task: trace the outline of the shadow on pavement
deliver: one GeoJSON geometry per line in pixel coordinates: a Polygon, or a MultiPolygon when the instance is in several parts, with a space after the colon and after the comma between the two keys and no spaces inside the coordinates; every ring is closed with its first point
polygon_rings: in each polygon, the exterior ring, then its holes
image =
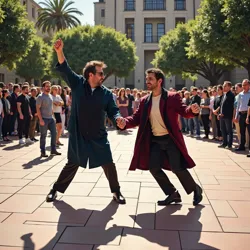
{"type": "MultiPolygon", "coordinates": [[[[55,245],[59,242],[67,244],[67,239],[74,239],[72,244],[81,244],[96,245],[93,249],[98,250],[100,245],[106,245],[111,242],[117,237],[123,236],[123,238],[131,235],[143,238],[150,242],[155,243],[170,250],[181,249],[179,235],[174,239],[167,235],[167,231],[157,230],[149,230],[145,228],[145,224],[157,216],[167,224],[168,222],[170,228],[175,228],[184,223],[189,222],[190,232],[194,232],[191,238],[189,236],[188,241],[197,249],[203,249],[220,250],[213,247],[199,242],[202,229],[202,225],[199,221],[203,207],[204,206],[198,206],[194,208],[190,208],[187,215],[172,215],[177,211],[181,209],[182,205],[174,205],[166,207],[156,213],[150,213],[140,214],[136,216],[131,216],[141,228],[124,227],[113,225],[112,227],[106,228],[109,221],[112,221],[112,216],[117,212],[119,205],[111,201],[106,208],[101,211],[84,209],[80,209],[76,210],[67,203],[63,201],[58,201],[53,204],[61,213],[59,219],[57,228],[58,232],[56,234],[41,250],[49,250],[54,249],[55,245]],[[72,215],[72,213],[81,214],[81,212],[88,213],[88,218],[84,224],[79,224],[79,226],[73,225],[67,225],[67,222],[72,215]],[[98,218],[101,218],[101,226],[95,227],[91,226],[85,227],[91,215],[98,218]],[[63,232],[61,227],[66,224],[66,228],[63,232]],[[83,236],[84,241],[78,242],[83,236]],[[68,235],[64,235],[66,231],[68,235]],[[96,244],[98,242],[101,244],[96,244]]],[[[34,250],[35,246],[30,237],[31,237],[32,233],[22,236],[21,238],[24,242],[24,249],[34,250]]],[[[178,229],[165,229],[171,231],[176,235],[178,229]]]]}

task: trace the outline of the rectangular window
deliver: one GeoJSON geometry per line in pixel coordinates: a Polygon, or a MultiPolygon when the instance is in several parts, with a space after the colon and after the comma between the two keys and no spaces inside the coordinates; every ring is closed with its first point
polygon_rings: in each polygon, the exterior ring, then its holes
{"type": "Polygon", "coordinates": [[[175,26],[176,28],[178,24],[181,23],[185,23],[185,18],[175,18],[175,26]]]}
{"type": "Polygon", "coordinates": [[[165,24],[163,23],[158,23],[157,26],[157,37],[158,43],[160,39],[165,33],[165,24]]]}
{"type": "Polygon", "coordinates": [[[130,40],[134,41],[134,24],[132,23],[128,24],[126,24],[126,30],[127,38],[132,39],[130,40]]]}
{"type": "Polygon", "coordinates": [[[36,18],[35,13],[35,7],[32,7],[32,17],[35,19],[36,18]]]}
{"type": "Polygon", "coordinates": [[[186,10],[186,0],[175,0],[175,10],[186,10]]]}
{"type": "Polygon", "coordinates": [[[105,17],[105,9],[101,9],[101,17],[105,17]]]}
{"type": "Polygon", "coordinates": [[[144,10],[166,10],[166,0],[144,0],[144,10]]]}
{"type": "Polygon", "coordinates": [[[148,43],[152,43],[153,41],[153,36],[152,23],[146,23],[145,26],[145,42],[148,43]]]}
{"type": "Polygon", "coordinates": [[[125,0],[124,2],[125,6],[124,7],[125,11],[134,11],[135,9],[135,0],[125,0]]]}
{"type": "Polygon", "coordinates": [[[5,82],[5,75],[1,73],[0,74],[0,82],[5,82]]]}

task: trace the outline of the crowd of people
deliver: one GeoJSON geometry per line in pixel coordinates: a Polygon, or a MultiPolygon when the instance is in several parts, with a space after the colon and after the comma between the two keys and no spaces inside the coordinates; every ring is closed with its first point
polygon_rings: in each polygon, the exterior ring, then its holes
{"type": "MultiPolygon", "coordinates": [[[[246,156],[250,157],[250,145],[249,141],[250,133],[249,115],[250,97],[250,81],[246,79],[241,82],[234,85],[230,82],[226,81],[221,85],[199,88],[192,86],[189,91],[185,86],[180,92],[171,87],[168,91],[178,92],[181,97],[184,104],[188,106],[195,103],[199,105],[201,110],[200,115],[190,119],[179,116],[179,125],[182,132],[188,136],[199,138],[201,137],[201,126],[204,130],[204,136],[202,139],[222,142],[218,147],[232,149],[234,129],[236,131],[238,147],[234,151],[244,151],[249,148],[249,152],[246,156]],[[212,137],[209,137],[211,133],[212,137]]],[[[50,129],[52,134],[55,138],[55,147],[62,145],[60,137],[65,135],[70,114],[72,100],[71,95],[71,91],[69,87],[63,87],[56,85],[51,86],[49,82],[49,94],[52,100],[53,119],[55,122],[55,130],[48,127],[43,131],[44,126],[39,126],[39,113],[37,110],[37,100],[43,99],[45,84],[41,88],[26,82],[22,84],[8,84],[0,83],[0,141],[11,142],[10,136],[19,136],[19,145],[31,144],[39,140],[35,137],[35,132],[42,132],[41,140],[46,139],[47,130],[50,129]]],[[[114,99],[123,117],[131,116],[139,107],[140,99],[150,93],[149,91],[125,88],[113,88],[112,91],[114,99]]],[[[105,122],[107,127],[113,127],[112,122],[107,118],[105,122]]],[[[44,146],[41,146],[42,156],[47,156],[45,152],[44,146]]],[[[49,106],[44,105],[43,109],[49,109],[49,106]]]]}

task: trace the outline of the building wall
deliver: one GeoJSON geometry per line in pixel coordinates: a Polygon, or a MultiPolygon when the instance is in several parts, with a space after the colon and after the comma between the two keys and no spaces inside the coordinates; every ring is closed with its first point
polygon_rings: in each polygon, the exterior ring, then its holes
{"type": "MultiPolygon", "coordinates": [[[[144,88],[145,66],[151,64],[147,62],[151,57],[149,54],[153,55],[159,48],[157,43],[145,43],[144,41],[145,23],[153,23],[153,36],[157,36],[157,23],[165,22],[165,32],[175,28],[176,24],[176,18],[185,18],[185,22],[195,18],[198,13],[198,9],[202,0],[186,0],[186,10],[175,10],[175,0],[166,0],[166,10],[144,10],[144,0],[135,0],[135,11],[130,11],[124,10],[124,0],[106,0],[106,3],[95,3],[95,23],[99,25],[101,21],[100,14],[101,16],[100,8],[105,8],[105,26],[111,27],[123,33],[126,33],[126,22],[134,20],[134,26],[136,53],[139,58],[134,73],[134,83],[136,88],[144,88]]],[[[232,82],[237,82],[243,78],[247,78],[246,71],[237,69],[230,73],[232,82]]],[[[186,86],[189,87],[195,84],[197,86],[208,86],[210,82],[202,77],[198,77],[198,79],[194,82],[188,79],[185,82],[186,86]]],[[[125,79],[117,79],[114,76],[107,81],[109,87],[116,86],[124,87],[126,83],[125,79]]],[[[170,76],[166,81],[166,87],[175,87],[176,81],[177,80],[179,84],[183,82],[180,77],[170,76]]],[[[131,82],[131,75],[128,81],[131,82]]]]}

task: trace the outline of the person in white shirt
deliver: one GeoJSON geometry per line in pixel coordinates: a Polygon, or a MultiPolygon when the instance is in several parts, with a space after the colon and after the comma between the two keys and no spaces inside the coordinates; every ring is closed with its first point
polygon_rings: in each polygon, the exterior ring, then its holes
{"type": "Polygon", "coordinates": [[[54,85],[51,88],[51,93],[53,101],[53,111],[56,122],[56,127],[57,131],[56,142],[57,146],[63,145],[59,140],[60,136],[61,138],[62,128],[62,118],[61,120],[62,107],[64,104],[64,103],[60,95],[58,95],[58,86],[54,85]]]}

